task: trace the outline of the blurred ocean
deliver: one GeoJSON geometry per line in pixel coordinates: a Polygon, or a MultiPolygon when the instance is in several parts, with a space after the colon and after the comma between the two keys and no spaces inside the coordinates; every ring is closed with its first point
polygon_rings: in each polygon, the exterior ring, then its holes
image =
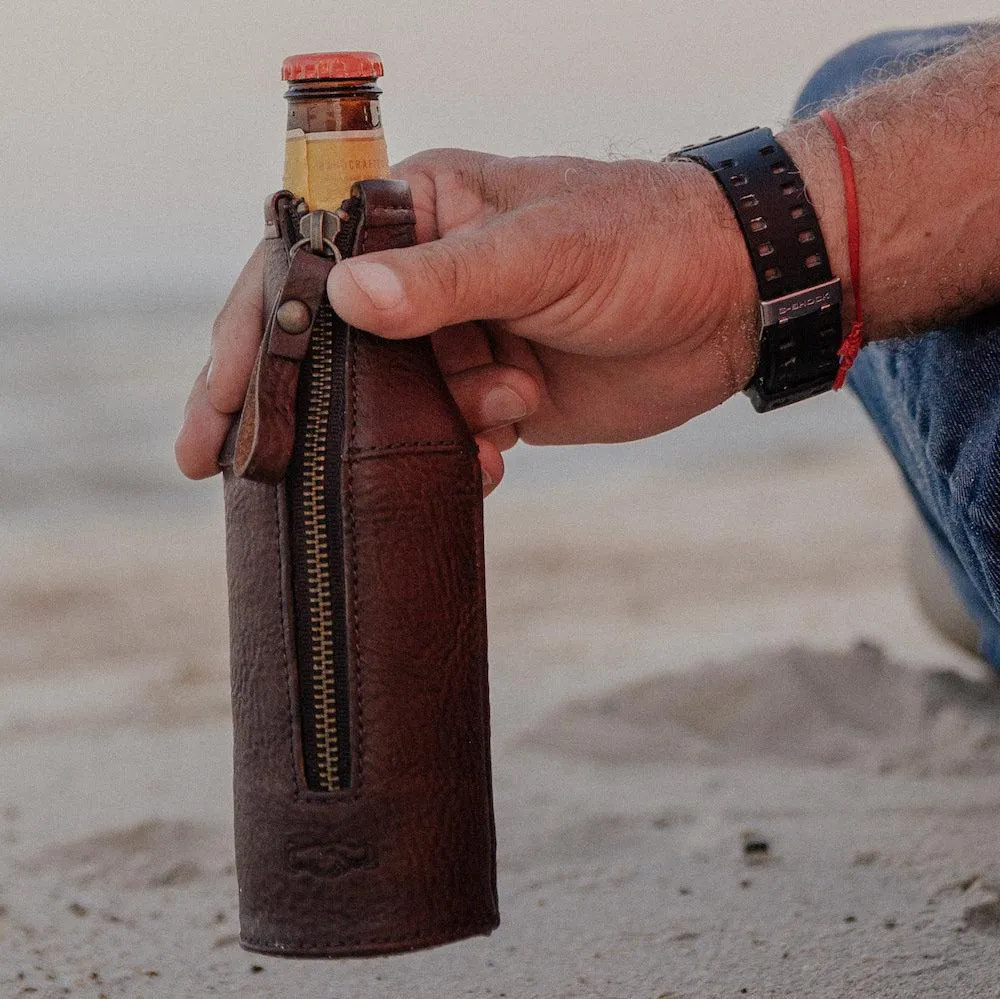
{"type": "MultiPolygon", "coordinates": [[[[173,440],[191,380],[206,357],[212,311],[191,308],[183,311],[84,313],[68,317],[28,317],[0,319],[0,340],[17,345],[0,368],[0,511],[9,527],[16,519],[44,521],[55,515],[131,514],[191,511],[200,513],[219,502],[219,481],[194,484],[182,479],[173,462],[173,440]]],[[[755,415],[747,399],[737,398],[669,434],[635,444],[548,448],[520,446],[508,454],[508,474],[504,489],[539,489],[575,481],[594,486],[661,468],[683,474],[730,466],[734,474],[754,476],[777,459],[822,458],[823,453],[871,446],[872,433],[856,401],[846,392],[764,416],[755,415]]]]}

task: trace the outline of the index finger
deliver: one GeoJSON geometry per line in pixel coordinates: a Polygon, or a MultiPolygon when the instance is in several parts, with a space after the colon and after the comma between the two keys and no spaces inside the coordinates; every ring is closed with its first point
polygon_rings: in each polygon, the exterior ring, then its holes
{"type": "Polygon", "coordinates": [[[238,411],[242,406],[263,333],[263,242],[257,247],[242,270],[226,302],[213,324],[210,368],[207,381],[208,398],[216,409],[224,414],[238,411]]]}
{"type": "Polygon", "coordinates": [[[424,243],[465,227],[478,224],[521,201],[525,192],[521,168],[514,165],[521,162],[497,155],[461,149],[434,149],[417,153],[391,167],[393,177],[407,182],[411,190],[416,221],[417,242],[424,243]]]}

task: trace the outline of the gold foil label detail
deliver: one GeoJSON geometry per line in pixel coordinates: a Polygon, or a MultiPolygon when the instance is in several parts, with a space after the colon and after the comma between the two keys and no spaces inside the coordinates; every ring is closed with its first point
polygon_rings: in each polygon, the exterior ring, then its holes
{"type": "Polygon", "coordinates": [[[284,183],[284,187],[305,200],[310,210],[335,210],[350,193],[351,187],[356,181],[389,177],[388,157],[382,128],[368,130],[306,133],[300,130],[287,132],[284,183]]]}

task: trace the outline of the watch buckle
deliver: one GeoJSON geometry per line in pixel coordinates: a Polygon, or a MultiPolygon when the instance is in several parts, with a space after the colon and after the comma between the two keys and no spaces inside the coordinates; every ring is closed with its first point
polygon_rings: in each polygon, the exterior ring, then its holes
{"type": "Polygon", "coordinates": [[[841,281],[838,277],[830,281],[794,292],[776,299],[762,300],[760,306],[762,328],[778,325],[818,312],[833,308],[841,303],[842,297],[841,281]]]}

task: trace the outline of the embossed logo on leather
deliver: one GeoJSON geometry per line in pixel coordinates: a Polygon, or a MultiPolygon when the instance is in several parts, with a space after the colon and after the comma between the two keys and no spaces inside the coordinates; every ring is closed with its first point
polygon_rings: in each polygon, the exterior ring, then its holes
{"type": "Polygon", "coordinates": [[[322,877],[331,878],[339,877],[351,870],[377,867],[378,858],[374,849],[370,844],[354,842],[341,842],[307,841],[299,840],[288,840],[287,849],[288,865],[290,869],[322,877]]]}

